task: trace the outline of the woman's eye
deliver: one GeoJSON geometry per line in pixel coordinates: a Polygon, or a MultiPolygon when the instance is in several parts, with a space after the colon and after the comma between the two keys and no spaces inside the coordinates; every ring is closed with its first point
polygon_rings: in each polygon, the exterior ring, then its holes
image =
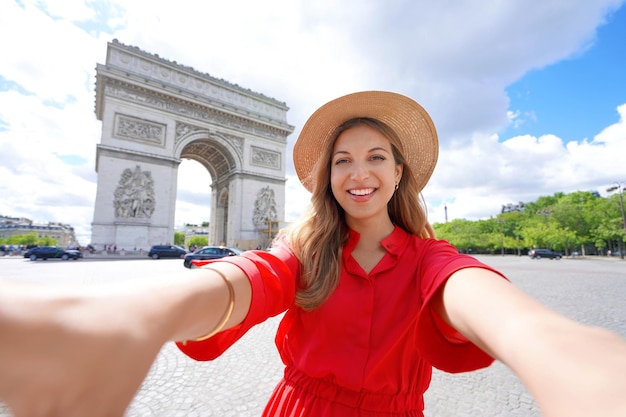
{"type": "Polygon", "coordinates": [[[339,165],[339,164],[347,162],[347,159],[343,158],[344,159],[338,159],[335,161],[335,165],[339,165]]]}
{"type": "Polygon", "coordinates": [[[373,158],[371,159],[375,160],[379,160],[384,161],[386,158],[384,156],[380,155],[375,155],[371,157],[373,158]]]}

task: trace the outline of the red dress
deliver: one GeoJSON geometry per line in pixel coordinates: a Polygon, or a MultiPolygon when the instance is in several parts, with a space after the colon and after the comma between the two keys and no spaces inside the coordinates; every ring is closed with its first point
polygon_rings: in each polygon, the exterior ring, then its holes
{"type": "Polygon", "coordinates": [[[342,268],[338,287],[326,302],[314,311],[307,312],[293,305],[297,279],[300,265],[285,241],[277,242],[270,252],[250,251],[241,256],[222,260],[238,265],[248,276],[252,285],[252,305],[244,322],[205,341],[177,345],[184,353],[197,360],[213,360],[240,338],[252,326],[287,310],[278,328],[276,344],[286,368],[284,378],[277,386],[267,405],[263,415],[296,417],[313,416],[423,416],[423,394],[429,386],[433,366],[448,372],[463,372],[489,366],[494,360],[432,314],[428,302],[451,274],[460,269],[470,267],[491,268],[468,256],[459,254],[448,242],[431,239],[421,239],[397,227],[381,243],[387,252],[378,264],[367,275],[351,255],[359,239],[358,233],[351,231],[349,239],[342,252],[342,268]]]}

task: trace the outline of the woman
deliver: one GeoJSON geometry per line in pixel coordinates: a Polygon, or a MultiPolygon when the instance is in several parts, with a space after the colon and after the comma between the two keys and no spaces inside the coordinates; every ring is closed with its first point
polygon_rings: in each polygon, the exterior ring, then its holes
{"type": "Polygon", "coordinates": [[[615,333],[583,326],[547,309],[514,287],[498,272],[435,238],[418,197],[435,167],[438,147],[435,129],[427,113],[414,101],[399,94],[370,91],[343,96],[322,106],[308,119],[294,148],[294,162],[301,181],[312,194],[310,209],[300,222],[285,230],[269,252],[253,251],[211,263],[193,271],[194,277],[183,282],[168,280],[152,289],[148,298],[143,291],[127,290],[122,297],[61,297],[43,301],[16,294],[1,299],[0,330],[14,336],[20,342],[0,348],[0,394],[19,415],[86,415],[102,409],[102,415],[121,415],[165,340],[177,340],[182,352],[198,360],[210,360],[220,355],[254,325],[285,311],[275,340],[285,366],[285,375],[267,404],[264,416],[423,416],[423,393],[429,385],[432,365],[451,373],[483,368],[497,359],[508,365],[528,387],[546,416],[626,416],[626,342],[615,333]],[[40,378],[32,392],[45,397],[37,406],[11,388],[10,378],[24,379],[36,376],[40,378]],[[54,354],[38,355],[26,348],[38,337],[44,337],[54,354]],[[45,380],[51,366],[67,368],[62,381],[45,380]],[[102,356],[105,366],[89,359],[102,356]]]}

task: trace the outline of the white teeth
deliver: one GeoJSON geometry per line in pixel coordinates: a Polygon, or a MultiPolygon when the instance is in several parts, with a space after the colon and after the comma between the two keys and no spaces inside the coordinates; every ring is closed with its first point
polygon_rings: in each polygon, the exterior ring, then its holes
{"type": "Polygon", "coordinates": [[[367,189],[362,189],[350,190],[349,192],[354,195],[358,195],[360,196],[367,195],[373,192],[374,190],[374,188],[369,188],[367,189]]]}

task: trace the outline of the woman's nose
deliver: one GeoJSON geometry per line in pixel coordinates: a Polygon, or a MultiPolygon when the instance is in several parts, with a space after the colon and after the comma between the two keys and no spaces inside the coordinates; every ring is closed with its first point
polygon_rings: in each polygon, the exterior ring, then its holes
{"type": "Polygon", "coordinates": [[[364,164],[360,163],[353,163],[351,174],[351,179],[356,180],[361,180],[365,179],[370,176],[369,175],[369,169],[364,164]]]}

